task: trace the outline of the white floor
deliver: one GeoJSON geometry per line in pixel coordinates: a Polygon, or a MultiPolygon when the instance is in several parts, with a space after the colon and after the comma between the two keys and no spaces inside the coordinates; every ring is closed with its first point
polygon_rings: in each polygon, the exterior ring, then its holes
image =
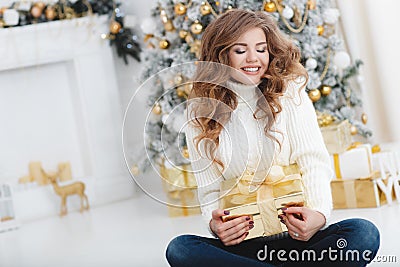
{"type": "MultiPolygon", "coordinates": [[[[55,266],[59,267],[68,266],[92,267],[112,266],[116,267],[129,266],[168,266],[164,256],[165,248],[171,238],[182,233],[207,234],[200,216],[173,218],[168,218],[166,207],[143,194],[139,197],[92,209],[88,212],[81,214],[77,212],[71,213],[62,218],[54,217],[22,224],[19,229],[0,233],[0,267],[36,267],[55,266]]],[[[369,266],[398,266],[400,262],[400,251],[398,243],[400,239],[400,205],[396,202],[391,205],[372,209],[340,210],[333,212],[333,219],[337,220],[350,217],[360,217],[369,219],[377,225],[381,232],[381,246],[379,256],[397,256],[397,263],[374,263],[369,266]]]]}

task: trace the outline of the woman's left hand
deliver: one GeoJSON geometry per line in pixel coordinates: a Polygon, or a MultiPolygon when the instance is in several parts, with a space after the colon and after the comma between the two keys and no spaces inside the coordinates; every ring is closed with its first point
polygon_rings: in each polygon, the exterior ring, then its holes
{"type": "Polygon", "coordinates": [[[284,214],[279,216],[283,223],[287,226],[289,235],[294,239],[302,241],[307,241],[320,229],[325,225],[326,221],[325,216],[318,212],[309,208],[303,207],[290,207],[282,210],[284,214]],[[301,214],[302,220],[299,218],[301,214]]]}

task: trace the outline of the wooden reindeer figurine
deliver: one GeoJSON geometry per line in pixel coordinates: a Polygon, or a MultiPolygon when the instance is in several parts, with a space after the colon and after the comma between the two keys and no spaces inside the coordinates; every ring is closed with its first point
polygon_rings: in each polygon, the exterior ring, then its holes
{"type": "Polygon", "coordinates": [[[85,184],[82,182],[75,182],[71,184],[62,186],[59,186],[56,179],[58,175],[46,175],[50,181],[57,195],[61,196],[61,207],[60,216],[63,216],[67,214],[67,209],[66,200],[67,196],[78,194],[80,197],[81,205],[80,212],[82,212],[86,209],[87,211],[89,208],[89,204],[88,199],[84,192],[85,190],[85,184]],[[86,203],[86,205],[84,205],[84,200],[86,203]]]}

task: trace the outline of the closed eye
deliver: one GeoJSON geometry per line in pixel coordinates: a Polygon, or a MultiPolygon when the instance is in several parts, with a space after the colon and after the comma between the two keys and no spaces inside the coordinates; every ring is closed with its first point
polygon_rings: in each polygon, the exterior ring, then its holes
{"type": "Polygon", "coordinates": [[[235,53],[237,54],[241,54],[245,53],[245,50],[236,50],[235,53]]]}

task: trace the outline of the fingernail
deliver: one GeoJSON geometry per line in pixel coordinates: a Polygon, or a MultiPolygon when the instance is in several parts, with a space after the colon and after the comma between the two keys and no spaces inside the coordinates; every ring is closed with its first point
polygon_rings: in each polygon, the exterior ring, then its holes
{"type": "Polygon", "coordinates": [[[255,226],[252,224],[250,224],[249,227],[251,229],[255,226]]]}
{"type": "Polygon", "coordinates": [[[230,213],[230,211],[225,210],[224,213],[225,215],[229,215],[230,213]]]}
{"type": "Polygon", "coordinates": [[[247,236],[249,233],[250,232],[246,232],[245,235],[247,236]]]}
{"type": "Polygon", "coordinates": [[[246,220],[250,220],[250,217],[246,217],[246,220]]]}
{"type": "Polygon", "coordinates": [[[285,207],[280,210],[285,211],[288,209],[285,207]]]}
{"type": "Polygon", "coordinates": [[[250,221],[249,224],[252,224],[250,225],[254,224],[254,221],[250,221]]]}

